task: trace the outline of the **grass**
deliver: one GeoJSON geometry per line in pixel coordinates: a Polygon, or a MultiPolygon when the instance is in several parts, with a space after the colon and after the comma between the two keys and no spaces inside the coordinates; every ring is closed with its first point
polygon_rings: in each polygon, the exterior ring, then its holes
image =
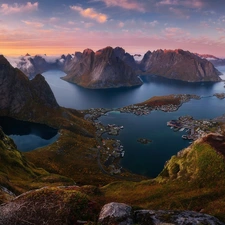
{"type": "Polygon", "coordinates": [[[204,212],[215,216],[224,222],[225,218],[224,201],[225,203],[225,190],[224,186],[225,180],[225,168],[224,157],[216,152],[211,145],[204,142],[197,142],[190,148],[186,149],[177,156],[171,158],[162,172],[156,179],[139,182],[117,182],[109,184],[101,189],[102,195],[106,202],[115,201],[124,202],[133,206],[138,207],[157,210],[157,209],[172,210],[183,210],[204,211],[204,212]]]}

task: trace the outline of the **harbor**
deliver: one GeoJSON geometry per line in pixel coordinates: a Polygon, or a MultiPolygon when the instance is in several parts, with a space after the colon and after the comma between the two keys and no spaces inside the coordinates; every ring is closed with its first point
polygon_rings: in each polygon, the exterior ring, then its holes
{"type": "Polygon", "coordinates": [[[171,120],[167,122],[167,126],[171,127],[174,131],[186,131],[187,134],[183,134],[181,137],[186,140],[195,140],[203,136],[208,133],[213,132],[221,134],[222,130],[219,125],[219,123],[213,120],[204,119],[202,120],[196,120],[191,116],[187,116],[189,115],[185,116],[182,116],[180,117],[176,120],[171,120]]]}

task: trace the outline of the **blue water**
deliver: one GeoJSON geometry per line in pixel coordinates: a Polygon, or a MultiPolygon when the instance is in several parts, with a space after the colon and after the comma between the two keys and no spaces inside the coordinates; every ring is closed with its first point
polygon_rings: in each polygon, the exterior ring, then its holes
{"type": "MultiPolygon", "coordinates": [[[[183,94],[181,93],[196,94],[202,96],[208,96],[213,94],[217,92],[223,92],[225,91],[223,82],[213,83],[190,83],[159,78],[153,77],[143,77],[144,82],[143,86],[128,88],[106,89],[100,90],[87,89],[60,79],[60,77],[65,76],[65,73],[57,70],[49,71],[42,74],[43,75],[53,91],[58,102],[62,106],[66,107],[79,109],[96,108],[102,107],[107,108],[116,108],[144,101],[153,96],[158,96],[172,94],[183,94]]],[[[225,72],[225,68],[221,67],[223,68],[225,72]]]]}
{"type": "MultiPolygon", "coordinates": [[[[144,101],[153,96],[173,94],[195,94],[201,96],[202,100],[192,100],[180,107],[179,111],[167,113],[159,111],[154,111],[150,114],[146,116],[138,116],[131,114],[124,114],[112,112],[105,116],[98,119],[105,124],[112,123],[125,126],[118,137],[124,146],[125,156],[121,162],[122,166],[131,171],[136,173],[153,177],[157,176],[162,169],[165,163],[170,157],[189,145],[189,141],[185,141],[181,137],[184,132],[173,132],[170,128],[166,126],[166,122],[172,119],[176,119],[182,115],[191,115],[197,119],[209,118],[210,119],[221,115],[225,113],[225,100],[221,100],[211,96],[215,93],[225,92],[224,82],[212,83],[190,83],[170,80],[154,77],[143,77],[144,84],[140,87],[97,90],[86,89],[74,84],[69,83],[59,78],[65,75],[62,71],[48,71],[43,74],[53,91],[58,102],[61,106],[79,109],[96,108],[100,107],[107,108],[116,108],[144,101]],[[137,142],[137,138],[147,138],[152,140],[153,142],[147,145],[137,142]]],[[[225,73],[225,67],[220,67],[219,70],[225,73]]],[[[225,75],[222,76],[224,80],[225,75]]]]}
{"type": "Polygon", "coordinates": [[[21,121],[11,118],[7,117],[0,117],[0,125],[2,128],[5,134],[12,138],[14,142],[19,150],[25,152],[30,151],[34,149],[48,145],[55,142],[58,138],[58,132],[57,130],[42,124],[33,123],[29,122],[21,121]]]}
{"type": "Polygon", "coordinates": [[[190,115],[197,119],[212,119],[225,113],[225,100],[220,100],[215,97],[211,97],[209,98],[204,98],[200,100],[192,100],[189,102],[184,104],[178,111],[172,112],[152,111],[148,116],[137,116],[133,114],[121,113],[113,113],[115,112],[108,113],[108,116],[103,116],[98,120],[105,124],[109,124],[114,123],[118,125],[123,125],[124,129],[120,133],[119,137],[104,135],[103,138],[109,137],[114,138],[119,138],[124,146],[125,154],[124,158],[121,161],[121,165],[125,168],[133,172],[151,177],[156,177],[161,172],[166,161],[170,159],[173,154],[174,156],[177,152],[190,145],[189,140],[184,140],[180,137],[186,132],[175,132],[166,125],[167,121],[174,119],[178,119],[179,116],[190,115]],[[153,141],[147,145],[144,145],[136,141],[139,138],[147,138],[153,141]]]}

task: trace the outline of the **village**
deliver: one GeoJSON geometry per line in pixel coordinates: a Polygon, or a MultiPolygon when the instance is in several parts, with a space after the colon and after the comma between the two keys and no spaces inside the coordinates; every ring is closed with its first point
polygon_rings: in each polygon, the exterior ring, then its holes
{"type": "MultiPolygon", "coordinates": [[[[105,125],[99,122],[97,119],[102,116],[107,116],[107,113],[111,111],[118,111],[121,113],[132,113],[138,116],[148,115],[152,110],[160,110],[166,112],[172,112],[178,110],[180,106],[184,103],[189,101],[192,99],[201,99],[196,95],[181,94],[183,95],[174,95],[171,97],[179,99],[179,104],[161,104],[157,105],[144,103],[142,104],[131,105],[116,109],[92,108],[85,110],[79,111],[84,114],[84,118],[89,121],[92,122],[96,129],[96,134],[98,142],[97,148],[99,153],[98,156],[98,162],[101,169],[106,173],[111,175],[120,174],[123,170],[120,164],[120,160],[124,157],[125,152],[121,143],[120,140],[108,138],[103,138],[103,134],[115,136],[119,135],[119,132],[125,127],[113,124],[109,124],[105,125]]],[[[182,137],[184,139],[193,141],[201,137],[206,133],[211,132],[221,132],[218,122],[211,120],[195,120],[190,116],[183,116],[178,118],[178,120],[172,120],[167,122],[167,126],[171,127],[175,131],[186,131],[187,134],[183,134],[182,137]]],[[[147,144],[153,141],[144,138],[140,138],[136,140],[142,144],[147,144]]],[[[216,93],[215,96],[222,99],[223,95],[217,94],[216,93]]]]}
{"type": "MultiPolygon", "coordinates": [[[[148,115],[151,111],[156,110],[160,110],[166,112],[172,112],[178,110],[181,105],[186,102],[190,101],[191,99],[195,99],[199,100],[200,98],[200,96],[187,94],[181,94],[177,95],[172,95],[171,98],[178,99],[179,99],[179,104],[160,104],[160,101],[158,101],[158,103],[148,101],[150,102],[148,103],[143,103],[126,106],[118,109],[121,113],[132,113],[139,116],[146,115],[148,115]]],[[[163,101],[164,96],[163,95],[161,100],[163,101]]]]}
{"type": "Polygon", "coordinates": [[[213,132],[220,133],[222,132],[221,127],[220,129],[219,123],[213,120],[196,120],[191,116],[181,116],[176,120],[172,120],[167,122],[167,126],[171,127],[174,131],[186,131],[187,134],[185,134],[181,136],[183,139],[190,140],[195,140],[203,136],[207,133],[213,132]]]}

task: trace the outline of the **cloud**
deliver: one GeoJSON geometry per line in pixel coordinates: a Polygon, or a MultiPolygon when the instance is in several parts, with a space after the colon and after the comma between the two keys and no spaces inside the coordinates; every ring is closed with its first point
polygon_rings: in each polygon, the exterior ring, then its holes
{"type": "Polygon", "coordinates": [[[39,22],[28,21],[22,20],[22,22],[29,26],[32,26],[37,28],[41,28],[45,25],[39,22]]]}
{"type": "Polygon", "coordinates": [[[190,8],[196,8],[198,9],[203,7],[204,5],[203,1],[201,0],[162,0],[155,5],[160,6],[182,6],[190,8]]]}
{"type": "Polygon", "coordinates": [[[176,27],[168,27],[164,29],[163,32],[166,37],[173,37],[177,38],[186,36],[186,38],[189,34],[180,28],[176,27]]]}
{"type": "Polygon", "coordinates": [[[159,22],[155,20],[151,22],[150,21],[150,26],[154,27],[159,24],[159,22]]]}
{"type": "Polygon", "coordinates": [[[49,23],[53,24],[58,23],[60,19],[55,17],[51,17],[49,20],[49,23]]]}
{"type": "Polygon", "coordinates": [[[105,23],[107,20],[107,15],[105,14],[99,13],[94,10],[96,9],[91,8],[83,9],[82,7],[78,6],[70,6],[70,7],[73,11],[77,11],[78,12],[84,17],[93,19],[100,23],[105,23]]]}
{"type": "Polygon", "coordinates": [[[176,8],[172,7],[170,7],[169,10],[171,12],[177,16],[181,18],[184,18],[189,19],[190,17],[187,13],[186,11],[176,8]]]}
{"type": "Polygon", "coordinates": [[[108,7],[112,7],[116,6],[126,9],[130,10],[134,10],[138,11],[145,12],[145,8],[144,8],[143,4],[142,4],[139,2],[128,0],[99,0],[97,1],[101,1],[105,3],[108,7]]]}
{"type": "Polygon", "coordinates": [[[216,30],[217,30],[219,34],[225,33],[225,28],[216,28],[216,30]]]}
{"type": "Polygon", "coordinates": [[[119,22],[118,25],[119,28],[123,28],[125,24],[123,23],[125,22],[119,22]]]}
{"type": "Polygon", "coordinates": [[[4,15],[17,13],[26,12],[30,12],[38,10],[38,2],[36,2],[32,4],[31,2],[28,2],[24,5],[20,5],[16,3],[15,3],[12,5],[6,4],[2,4],[0,7],[0,12],[4,14],[4,15]]]}

